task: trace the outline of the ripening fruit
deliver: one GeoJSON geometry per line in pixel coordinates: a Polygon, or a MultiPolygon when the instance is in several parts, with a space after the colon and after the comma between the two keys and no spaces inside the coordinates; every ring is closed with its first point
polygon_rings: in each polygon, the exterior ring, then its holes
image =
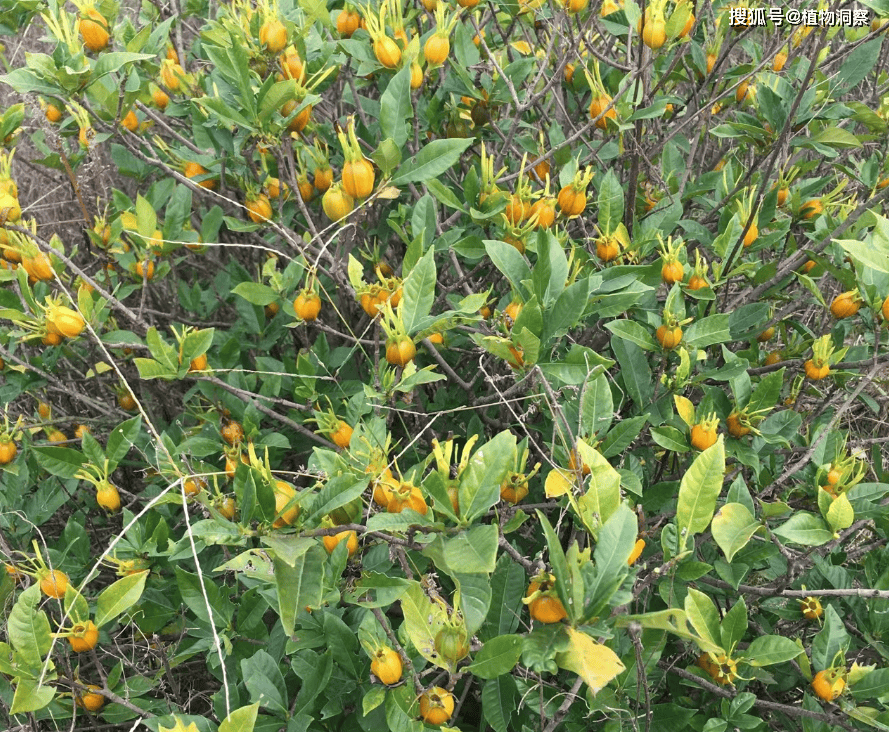
{"type": "Polygon", "coordinates": [[[129,131],[136,132],[139,126],[139,121],[135,111],[131,109],[124,117],[121,121],[121,126],[122,126],[129,131]]]}
{"type": "Polygon", "coordinates": [[[259,38],[260,44],[266,48],[271,53],[279,53],[286,47],[288,39],[287,36],[287,30],[284,24],[276,18],[270,18],[265,21],[261,27],[259,33],[259,38]]]}
{"type": "Polygon", "coordinates": [[[680,344],[682,337],[682,329],[677,326],[670,328],[666,324],[662,324],[656,331],[656,337],[661,346],[666,350],[671,350],[680,344]]]}
{"type": "Polygon", "coordinates": [[[349,193],[345,191],[341,182],[331,185],[322,198],[322,207],[328,218],[332,221],[338,221],[346,217],[354,208],[354,199],[349,193]]]}
{"type": "Polygon", "coordinates": [[[785,185],[777,189],[777,205],[782,206],[785,204],[789,194],[789,187],[785,185]]]}
{"type": "Polygon", "coordinates": [[[354,199],[364,199],[373,191],[375,179],[373,165],[367,159],[363,159],[348,161],[344,164],[342,171],[342,185],[345,191],[354,199]]]}
{"type": "Polygon", "coordinates": [[[811,199],[803,204],[800,209],[800,215],[805,219],[810,220],[824,211],[821,199],[811,199]]]}
{"type": "Polygon", "coordinates": [[[5,222],[14,223],[18,222],[21,217],[21,207],[17,198],[7,193],[4,193],[0,195],[0,214],[5,222]]]}
{"type": "Polygon", "coordinates": [[[743,241],[743,246],[746,248],[750,247],[756,240],[758,237],[759,231],[756,222],[752,222],[745,235],[743,241]]]}
{"type": "Polygon", "coordinates": [[[83,8],[83,15],[79,22],[79,32],[85,46],[92,52],[97,53],[105,49],[109,44],[110,38],[110,34],[107,21],[95,7],[90,6],[83,8]]]}
{"type": "MultiPolygon", "coordinates": [[[[312,105],[306,105],[288,124],[286,128],[292,132],[302,132],[308,124],[311,118],[312,105]]],[[[293,99],[283,104],[280,110],[280,114],[285,118],[289,117],[296,109],[299,103],[293,99]]]]}
{"type": "Polygon", "coordinates": [[[640,18],[642,40],[644,44],[653,50],[660,49],[666,42],[666,25],[663,16],[652,17],[648,10],[645,12],[644,25],[640,18]]]}
{"type": "Polygon", "coordinates": [[[444,688],[438,687],[431,687],[422,694],[419,699],[420,717],[428,724],[440,726],[449,720],[454,710],[455,704],[454,696],[444,688]]]}
{"type": "Polygon", "coordinates": [[[716,60],[716,55],[713,53],[708,53],[706,57],[706,69],[708,74],[712,73],[715,66],[716,60]]]}
{"type": "Polygon", "coordinates": [[[59,599],[63,598],[69,583],[68,576],[60,570],[49,570],[41,577],[40,584],[41,591],[48,597],[59,599]]]}
{"type": "Polygon", "coordinates": [[[678,36],[679,38],[683,38],[688,36],[694,26],[695,21],[695,17],[694,13],[690,13],[683,28],[680,32],[678,36]]]}
{"type": "Polygon", "coordinates": [[[813,360],[811,358],[805,362],[804,367],[805,373],[808,378],[812,380],[821,380],[827,377],[830,373],[830,366],[826,363],[822,364],[820,367],[816,366],[813,360]]]}
{"type": "Polygon", "coordinates": [[[165,110],[169,103],[170,97],[161,88],[155,88],[152,93],[152,98],[153,102],[161,111],[165,110]]]}
{"type": "Polygon", "coordinates": [[[333,170],[328,164],[323,167],[315,168],[313,175],[313,184],[315,188],[322,192],[326,192],[330,187],[333,181],[333,170]]]}
{"type": "Polygon", "coordinates": [[[730,435],[736,438],[740,438],[750,433],[751,429],[748,425],[743,422],[740,413],[733,411],[726,419],[727,428],[730,435]]]}
{"type": "Polygon", "coordinates": [[[426,515],[428,511],[428,506],[420,488],[410,483],[393,482],[389,500],[386,507],[388,513],[400,513],[406,508],[413,510],[422,515],[426,515]]]}
{"type": "Polygon", "coordinates": [[[66,435],[61,430],[53,429],[47,432],[47,440],[53,443],[65,442],[67,439],[66,435]]]}
{"type": "Polygon", "coordinates": [[[347,544],[348,556],[353,556],[357,551],[359,544],[356,530],[348,530],[332,535],[322,537],[322,542],[329,555],[332,554],[337,545],[341,542],[345,540],[347,544]]]}
{"type": "Polygon", "coordinates": [[[779,52],[774,56],[772,68],[776,73],[782,71],[786,63],[787,59],[787,54],[783,52],[779,52]]]}
{"type": "Polygon", "coordinates": [[[62,119],[63,115],[62,111],[53,103],[47,103],[45,111],[45,116],[48,121],[52,123],[58,123],[62,119]]]}
{"type": "Polygon", "coordinates": [[[121,506],[121,499],[117,488],[109,482],[106,481],[97,488],[96,498],[98,505],[112,512],[119,510],[121,506]]]}
{"type": "Polygon", "coordinates": [[[593,98],[590,104],[589,111],[591,119],[597,119],[595,126],[603,130],[607,129],[607,119],[616,120],[617,116],[616,108],[612,107],[606,111],[606,108],[613,102],[613,98],[606,94],[593,98]]]}
{"type": "MultiPolygon", "coordinates": [[[[187,161],[184,166],[183,172],[186,177],[191,179],[205,175],[209,172],[206,168],[194,161],[187,161]]],[[[217,187],[217,182],[214,178],[209,178],[196,183],[197,185],[209,190],[213,190],[217,187]]]]}
{"type": "Polygon", "coordinates": [[[52,333],[56,333],[67,338],[75,338],[82,332],[85,327],[85,322],[82,316],[76,311],[68,307],[59,305],[51,307],[47,314],[46,322],[48,331],[52,333]]]}
{"type": "Polygon", "coordinates": [[[560,191],[558,197],[558,204],[562,214],[568,217],[577,216],[581,214],[586,209],[587,198],[585,192],[581,191],[577,191],[570,185],[566,185],[560,191]]]}
{"type": "Polygon", "coordinates": [[[544,198],[535,202],[532,206],[530,216],[537,215],[537,228],[543,229],[547,229],[551,227],[555,220],[555,210],[553,199],[544,198]]]}
{"type": "Polygon", "coordinates": [[[149,259],[144,261],[138,261],[134,266],[134,272],[139,279],[150,280],[153,278],[155,271],[155,266],[154,261],[149,259]]]}
{"type": "Polygon", "coordinates": [[[337,429],[331,435],[331,440],[339,447],[345,449],[349,447],[353,432],[353,428],[349,424],[342,420],[340,420],[337,429]]]}
{"type": "Polygon", "coordinates": [[[233,519],[237,510],[237,505],[233,497],[226,497],[218,505],[217,509],[222,516],[229,520],[233,519]]]}
{"type": "Polygon", "coordinates": [[[263,193],[259,193],[247,199],[246,206],[249,218],[256,223],[260,223],[269,220],[272,215],[272,208],[268,197],[263,193]]]}
{"type": "Polygon", "coordinates": [[[320,297],[316,292],[301,292],[294,301],[294,309],[297,316],[305,321],[312,321],[316,320],[320,312],[322,305],[320,297]]]}
{"type": "Polygon", "coordinates": [[[857,290],[840,293],[831,303],[830,310],[833,316],[838,319],[841,319],[853,316],[858,312],[862,304],[858,294],[857,290]]]}
{"type": "Polygon", "coordinates": [[[816,597],[808,597],[799,600],[801,612],[806,619],[815,620],[822,617],[824,611],[819,599],[816,597]]]}
{"type": "Polygon", "coordinates": [[[881,306],[881,313],[885,321],[889,321],[889,297],[887,297],[883,302],[881,306]]]}
{"type": "Polygon", "coordinates": [[[514,505],[522,501],[529,493],[528,481],[516,483],[508,477],[502,481],[500,488],[500,496],[502,500],[514,505]]]}
{"type": "Polygon", "coordinates": [[[297,504],[285,509],[289,502],[296,496],[297,492],[295,488],[287,482],[278,480],[275,484],[274,489],[276,504],[276,514],[280,515],[273,523],[273,528],[282,528],[293,524],[299,516],[301,509],[301,505],[297,504]]]}
{"type": "Polygon", "coordinates": [[[47,402],[39,401],[37,410],[38,414],[42,419],[46,420],[50,419],[51,413],[51,406],[47,402]]]}
{"type": "Polygon", "coordinates": [[[161,67],[161,79],[164,85],[169,89],[173,91],[177,91],[181,88],[182,78],[185,74],[183,67],[177,63],[168,63],[164,62],[161,67]]]}
{"type": "Polygon", "coordinates": [[[636,562],[641,555],[645,547],[646,543],[644,539],[639,538],[635,543],[632,551],[628,559],[628,565],[631,566],[636,562]]]}
{"type": "Polygon", "coordinates": [[[337,31],[342,37],[349,38],[359,28],[361,19],[358,13],[344,9],[338,14],[336,26],[337,31]]]}
{"type": "Polygon", "coordinates": [[[88,620],[85,622],[76,624],[72,627],[71,634],[67,638],[74,652],[80,653],[92,650],[98,645],[99,636],[99,632],[97,627],[93,621],[88,620]]]}
{"type": "Polygon", "coordinates": [[[184,481],[183,490],[186,496],[194,496],[199,494],[204,487],[206,487],[206,481],[199,479],[189,478],[184,481]]]}
{"type": "Polygon", "coordinates": [[[604,18],[616,12],[620,11],[620,6],[613,0],[603,0],[600,10],[600,17],[604,18]]]}
{"type": "Polygon", "coordinates": [[[395,40],[388,36],[380,36],[374,43],[374,52],[377,59],[384,67],[391,69],[395,69],[401,61],[402,52],[395,40]]]}
{"type": "Polygon", "coordinates": [[[231,446],[233,446],[243,441],[244,437],[244,430],[240,423],[236,421],[228,421],[221,429],[221,433],[224,440],[231,446]]]}
{"type": "Polygon", "coordinates": [[[598,258],[607,263],[617,259],[620,253],[619,243],[616,238],[603,236],[596,240],[596,253],[598,258]]]}
{"type": "Polygon", "coordinates": [[[736,102],[741,103],[746,97],[748,93],[749,87],[749,83],[746,79],[737,86],[735,94],[736,102]]]}
{"type": "Polygon", "coordinates": [[[88,687],[91,691],[84,692],[75,696],[75,701],[76,705],[91,712],[96,712],[101,709],[105,702],[105,697],[98,693],[94,693],[102,689],[99,686],[90,684],[88,687]]]}
{"type": "Polygon", "coordinates": [[[436,33],[428,38],[424,46],[424,57],[427,63],[431,67],[436,67],[442,65],[447,59],[450,49],[450,43],[448,37],[440,35],[436,33]]]}
{"type": "Polygon", "coordinates": [[[718,433],[715,427],[711,427],[703,424],[696,424],[692,427],[690,436],[691,446],[698,450],[703,451],[716,444],[718,437],[718,433]]]}
{"type": "Polygon", "coordinates": [[[661,271],[662,279],[666,284],[671,285],[677,282],[682,282],[684,275],[684,268],[681,262],[675,260],[674,260],[663,263],[661,271]]]}
{"type": "Polygon", "coordinates": [[[707,288],[708,284],[704,277],[694,274],[689,278],[687,285],[687,289],[696,291],[702,289],[707,288]]]}
{"type": "Polygon", "coordinates": [[[208,359],[206,353],[198,356],[191,360],[188,371],[190,373],[202,371],[206,370],[208,366],[208,359]]]}
{"type": "MultiPolygon", "coordinates": [[[[548,595],[541,595],[532,602],[529,607],[529,612],[532,619],[544,624],[550,624],[559,622],[567,617],[567,613],[559,598],[548,595]]],[[[529,596],[539,588],[539,583],[533,581],[529,586],[526,596],[529,596]]]]}
{"type": "Polygon", "coordinates": [[[403,673],[403,667],[400,655],[394,649],[387,647],[382,647],[375,652],[371,665],[371,671],[383,684],[390,685],[394,684],[401,680],[403,673]]]}
{"type": "Polygon", "coordinates": [[[822,670],[816,674],[812,681],[812,686],[813,690],[818,697],[824,701],[832,701],[838,698],[845,688],[846,682],[842,676],[837,675],[835,671],[831,670],[822,670]]]}
{"type": "Polygon", "coordinates": [[[764,365],[768,366],[776,364],[781,362],[781,351],[773,351],[768,354],[764,360],[764,365]]]}
{"type": "Polygon", "coordinates": [[[511,225],[516,226],[529,217],[531,210],[531,205],[514,194],[513,194],[505,207],[504,214],[511,225]]]}
{"type": "Polygon", "coordinates": [[[16,456],[17,452],[17,445],[12,439],[5,439],[0,442],[0,464],[8,464],[12,462],[16,456]]]}
{"type": "Polygon", "coordinates": [[[402,367],[406,366],[416,356],[416,348],[410,337],[406,336],[401,336],[387,341],[386,350],[386,359],[389,364],[402,367]]]}

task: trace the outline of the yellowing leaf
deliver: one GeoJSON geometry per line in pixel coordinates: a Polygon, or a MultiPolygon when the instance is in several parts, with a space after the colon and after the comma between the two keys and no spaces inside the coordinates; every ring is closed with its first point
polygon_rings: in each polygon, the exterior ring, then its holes
{"type": "Polygon", "coordinates": [[[422,588],[419,582],[413,581],[406,593],[401,598],[402,611],[404,615],[407,632],[413,644],[420,654],[429,662],[451,672],[447,661],[436,652],[434,646],[434,640],[439,632],[445,625],[448,619],[446,610],[439,604],[431,601],[422,588]]]}
{"type": "Polygon", "coordinates": [[[567,493],[570,489],[573,482],[572,474],[560,468],[554,468],[547,476],[545,480],[545,491],[548,498],[552,498],[561,496],[567,493]]]}
{"type": "Polygon", "coordinates": [[[515,50],[524,55],[528,55],[532,53],[531,46],[525,41],[521,40],[519,41],[511,42],[510,46],[511,45],[515,50]]]}
{"type": "Polygon", "coordinates": [[[694,425],[695,421],[695,408],[693,403],[686,397],[679,395],[674,395],[674,401],[677,413],[684,422],[690,427],[694,425]]]}
{"type": "Polygon", "coordinates": [[[387,186],[379,191],[377,195],[378,198],[387,199],[395,199],[400,196],[401,192],[397,187],[391,186],[387,186]]]}
{"type": "Polygon", "coordinates": [[[608,647],[598,643],[584,633],[568,627],[569,645],[568,651],[556,655],[557,666],[578,674],[589,687],[594,695],[607,685],[611,680],[625,670],[625,666],[614,652],[608,647]]]}

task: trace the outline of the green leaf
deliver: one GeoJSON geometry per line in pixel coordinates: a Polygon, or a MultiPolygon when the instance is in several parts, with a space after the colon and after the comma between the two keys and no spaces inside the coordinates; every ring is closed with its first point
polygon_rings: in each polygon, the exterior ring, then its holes
{"type": "Polygon", "coordinates": [[[844,652],[848,647],[850,638],[842,619],[832,605],[826,605],[824,609],[823,626],[813,639],[811,649],[812,663],[817,672],[834,666],[836,655],[844,652]]]}
{"type": "Polygon", "coordinates": [[[405,64],[404,68],[394,75],[380,98],[380,127],[382,139],[391,138],[400,149],[407,141],[409,134],[409,121],[414,117],[410,97],[411,93],[410,84],[411,69],[409,64],[405,64]]]}
{"type": "Polygon", "coordinates": [[[513,464],[516,448],[516,437],[508,430],[504,430],[480,447],[472,456],[460,479],[459,492],[459,504],[465,521],[469,523],[488,511],[499,499],[500,486],[513,464]]]}
{"type": "Polygon", "coordinates": [[[739,641],[743,638],[747,631],[748,625],[748,619],[746,605],[742,595],[724,616],[720,625],[720,635],[723,647],[727,653],[732,654],[735,647],[739,641]]]}
{"type": "Polygon", "coordinates": [[[775,635],[766,635],[755,638],[743,654],[749,664],[755,667],[761,667],[789,661],[806,652],[789,638],[775,635]]]}
{"type": "Polygon", "coordinates": [[[613,170],[609,169],[600,184],[597,204],[598,208],[598,224],[604,235],[611,236],[622,221],[624,205],[624,194],[619,179],[613,170]]]}
{"type": "Polygon", "coordinates": [[[241,661],[241,676],[250,694],[251,701],[255,704],[265,707],[278,713],[288,714],[287,703],[288,697],[284,678],[278,665],[272,656],[263,649],[259,649],[254,655],[241,661]]]}
{"type": "Polygon", "coordinates": [[[241,282],[232,289],[232,293],[237,295],[243,298],[252,304],[264,307],[269,304],[278,300],[279,296],[277,292],[267,285],[253,282],[241,282]]]}
{"type": "Polygon", "coordinates": [[[654,351],[659,348],[650,334],[644,327],[635,321],[631,320],[620,319],[606,322],[604,326],[619,338],[633,342],[643,350],[654,351]]]}
{"type": "Polygon", "coordinates": [[[68,447],[30,447],[37,460],[38,465],[52,475],[68,479],[74,478],[85,462],[84,454],[68,447]]]}
{"type": "Polygon", "coordinates": [[[512,246],[499,240],[484,240],[485,249],[491,260],[497,268],[509,281],[513,289],[518,292],[522,291],[521,282],[531,278],[531,271],[525,258],[512,246]]]}
{"type": "Polygon", "coordinates": [[[889,273],[889,255],[879,243],[878,237],[873,237],[874,241],[870,243],[855,240],[837,239],[833,241],[838,244],[855,260],[879,272],[885,273],[889,273]]]}
{"type": "Polygon", "coordinates": [[[222,722],[219,727],[218,732],[253,732],[255,725],[259,708],[259,702],[233,710],[222,722]]]}
{"type": "Polygon", "coordinates": [[[487,574],[469,574],[451,570],[451,574],[460,593],[460,607],[463,614],[468,635],[474,634],[484,623],[490,608],[493,594],[490,579],[487,574]]]}
{"type": "Polygon", "coordinates": [[[864,44],[857,46],[846,58],[838,70],[835,79],[836,86],[832,93],[839,94],[851,89],[864,80],[874,67],[879,57],[882,41],[879,37],[864,44]]]}
{"type": "Polygon", "coordinates": [[[714,513],[717,499],[721,491],[725,466],[725,449],[724,436],[720,435],[716,444],[701,453],[694,461],[683,477],[680,484],[677,507],[676,524],[680,539],[680,546],[686,546],[694,535],[705,530],[710,523],[714,513]]]}
{"type": "Polygon", "coordinates": [[[490,574],[495,570],[499,535],[497,526],[490,524],[474,527],[451,538],[444,540],[444,553],[445,559],[450,567],[463,573],[476,574],[490,574]]]}
{"type": "Polygon", "coordinates": [[[828,509],[825,517],[831,528],[835,532],[850,527],[855,519],[854,510],[848,498],[845,493],[841,493],[836,498],[832,500],[828,509]]]}
{"type": "Polygon", "coordinates": [[[419,153],[400,166],[395,177],[391,184],[397,186],[409,183],[422,183],[436,178],[453,166],[459,159],[462,154],[475,140],[471,139],[456,139],[434,140],[426,145],[419,153]]]}
{"type": "Polygon", "coordinates": [[[562,604],[571,620],[575,620],[582,609],[569,601],[569,593],[572,589],[571,582],[572,578],[565,553],[558,536],[545,515],[538,508],[536,511],[547,545],[550,563],[556,578],[555,588],[562,604]]]}
{"type": "Polygon", "coordinates": [[[320,605],[324,570],[327,554],[323,546],[317,544],[297,559],[292,567],[281,559],[275,558],[275,581],[277,588],[279,615],[286,635],[293,636],[297,615],[307,607],[316,608],[320,605]]]}
{"type": "Polygon", "coordinates": [[[419,583],[414,581],[401,598],[401,607],[404,615],[406,628],[410,640],[421,656],[434,665],[444,669],[450,671],[448,662],[435,651],[434,642],[439,631],[444,628],[448,620],[447,611],[440,604],[432,602],[419,583]]]}
{"type": "Polygon", "coordinates": [[[714,644],[691,631],[687,616],[684,610],[671,608],[664,610],[638,615],[619,616],[616,620],[616,627],[627,627],[632,623],[637,623],[646,629],[660,630],[670,632],[678,636],[695,642],[705,651],[721,652],[722,648],[718,644],[714,644]]]}
{"type": "Polygon", "coordinates": [[[429,316],[435,297],[437,272],[434,260],[434,250],[431,246],[411,270],[403,282],[402,289],[403,295],[398,311],[409,336],[419,331],[418,326],[429,316]]]}
{"type": "Polygon", "coordinates": [[[818,143],[838,148],[853,148],[862,147],[862,144],[856,136],[844,129],[837,127],[828,127],[819,132],[811,138],[812,142],[818,143]]]}
{"type": "Polygon", "coordinates": [[[750,539],[760,526],[747,507],[739,503],[728,503],[723,506],[713,518],[711,528],[712,536],[730,563],[736,553],[746,546],[750,539]]]}
{"type": "Polygon", "coordinates": [[[715,605],[708,595],[690,587],[684,603],[685,611],[688,621],[700,637],[712,644],[718,646],[721,642],[721,638],[719,614],[715,605]]]}
{"type": "Polygon", "coordinates": [[[109,470],[113,470],[120,462],[127,453],[138,435],[141,425],[141,416],[138,415],[117,426],[109,435],[106,447],[106,456],[109,461],[109,470]]]}
{"type": "Polygon", "coordinates": [[[367,691],[362,700],[362,715],[365,716],[385,702],[387,688],[379,686],[373,686],[367,691]]]}
{"type": "Polygon", "coordinates": [[[650,429],[650,433],[655,443],[667,450],[683,454],[690,451],[690,447],[683,433],[676,428],[671,426],[666,426],[662,427],[654,427],[650,429]]]}
{"type": "Polygon", "coordinates": [[[123,577],[104,589],[98,597],[95,618],[96,625],[101,627],[119,616],[135,604],[141,597],[149,573],[148,569],[140,572],[123,577]]]}
{"type": "Polygon", "coordinates": [[[521,656],[523,644],[523,636],[515,635],[501,635],[486,642],[476,655],[472,664],[466,669],[479,678],[486,679],[492,679],[512,671],[521,656]]]}
{"type": "Polygon", "coordinates": [[[43,597],[38,583],[35,583],[22,592],[9,613],[6,629],[8,639],[22,661],[35,670],[40,668],[52,642],[49,620],[45,612],[38,607],[43,597]]]}
{"type": "Polygon", "coordinates": [[[825,544],[833,538],[833,534],[819,517],[807,512],[799,511],[784,523],[772,531],[775,535],[787,541],[805,546],[819,546],[825,544]]]}
{"type": "Polygon", "coordinates": [[[15,691],[10,711],[13,715],[21,713],[34,712],[47,706],[55,697],[55,688],[49,685],[39,684],[37,680],[18,677],[15,686],[15,691]]]}
{"type": "Polygon", "coordinates": [[[517,708],[518,692],[515,680],[511,675],[505,675],[485,681],[482,691],[482,709],[485,720],[495,732],[506,732],[510,729],[511,717],[517,708]]]}

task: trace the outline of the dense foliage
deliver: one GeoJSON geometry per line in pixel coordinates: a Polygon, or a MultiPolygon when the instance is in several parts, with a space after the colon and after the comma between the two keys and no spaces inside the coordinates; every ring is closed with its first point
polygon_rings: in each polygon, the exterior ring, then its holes
{"type": "Polygon", "coordinates": [[[827,15],[827,4],[802,3],[813,25],[755,25],[744,7],[690,0],[589,4],[587,0],[428,0],[355,6],[309,0],[168,0],[151,2],[0,0],[0,28],[6,36],[0,163],[0,554],[0,725],[29,730],[414,731],[430,727],[469,730],[889,730],[889,556],[884,463],[889,262],[887,125],[889,100],[883,0],[866,3],[864,26],[827,15]]]}

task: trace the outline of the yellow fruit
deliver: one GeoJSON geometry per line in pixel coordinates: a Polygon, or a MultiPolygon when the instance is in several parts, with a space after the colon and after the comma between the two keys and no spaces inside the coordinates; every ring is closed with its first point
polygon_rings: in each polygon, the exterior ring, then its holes
{"type": "Polygon", "coordinates": [[[83,623],[77,623],[72,628],[71,635],[67,636],[73,652],[80,653],[92,650],[98,645],[99,633],[97,626],[90,619],[83,623]]]}
{"type": "Polygon", "coordinates": [[[259,41],[270,53],[278,53],[286,47],[287,43],[287,32],[286,28],[282,22],[276,18],[272,18],[265,21],[261,27],[259,33],[259,41]]]}
{"type": "Polygon", "coordinates": [[[116,511],[120,509],[121,505],[121,501],[119,493],[116,487],[107,481],[98,487],[96,497],[97,503],[108,511],[116,511]]]}
{"type": "Polygon", "coordinates": [[[298,504],[284,510],[286,506],[297,493],[295,488],[291,485],[283,481],[276,481],[274,489],[276,504],[276,513],[280,515],[273,523],[273,528],[282,528],[293,524],[299,516],[302,507],[298,504]]]}
{"type": "Polygon", "coordinates": [[[846,683],[845,679],[833,670],[822,670],[817,673],[812,681],[812,686],[813,690],[818,697],[824,701],[833,701],[841,694],[845,687],[846,683]]]}
{"type": "Polygon", "coordinates": [[[431,687],[420,696],[419,702],[420,716],[427,724],[439,726],[448,721],[453,713],[455,706],[455,700],[453,695],[445,689],[440,687],[431,687]]]}
{"type": "Polygon", "coordinates": [[[102,688],[92,684],[87,686],[91,691],[84,692],[75,696],[75,701],[76,705],[91,712],[96,712],[101,709],[105,701],[105,697],[100,694],[95,692],[102,688]]]}
{"type": "Polygon", "coordinates": [[[353,556],[357,550],[359,544],[356,530],[350,530],[331,535],[322,537],[322,541],[328,553],[331,554],[339,543],[344,540],[347,542],[348,556],[353,556]]]}
{"type": "Polygon", "coordinates": [[[91,51],[95,53],[102,51],[109,45],[110,38],[110,34],[107,21],[96,8],[91,6],[83,8],[83,15],[79,22],[79,32],[85,46],[91,51]]]}
{"type": "Polygon", "coordinates": [[[390,685],[394,684],[401,680],[403,673],[403,667],[400,655],[394,649],[387,647],[382,647],[375,652],[371,665],[371,671],[383,684],[390,685]]]}
{"type": "Polygon", "coordinates": [[[40,581],[40,587],[42,592],[48,597],[59,599],[64,597],[69,581],[67,575],[60,570],[48,570],[42,577],[40,581]]]}

